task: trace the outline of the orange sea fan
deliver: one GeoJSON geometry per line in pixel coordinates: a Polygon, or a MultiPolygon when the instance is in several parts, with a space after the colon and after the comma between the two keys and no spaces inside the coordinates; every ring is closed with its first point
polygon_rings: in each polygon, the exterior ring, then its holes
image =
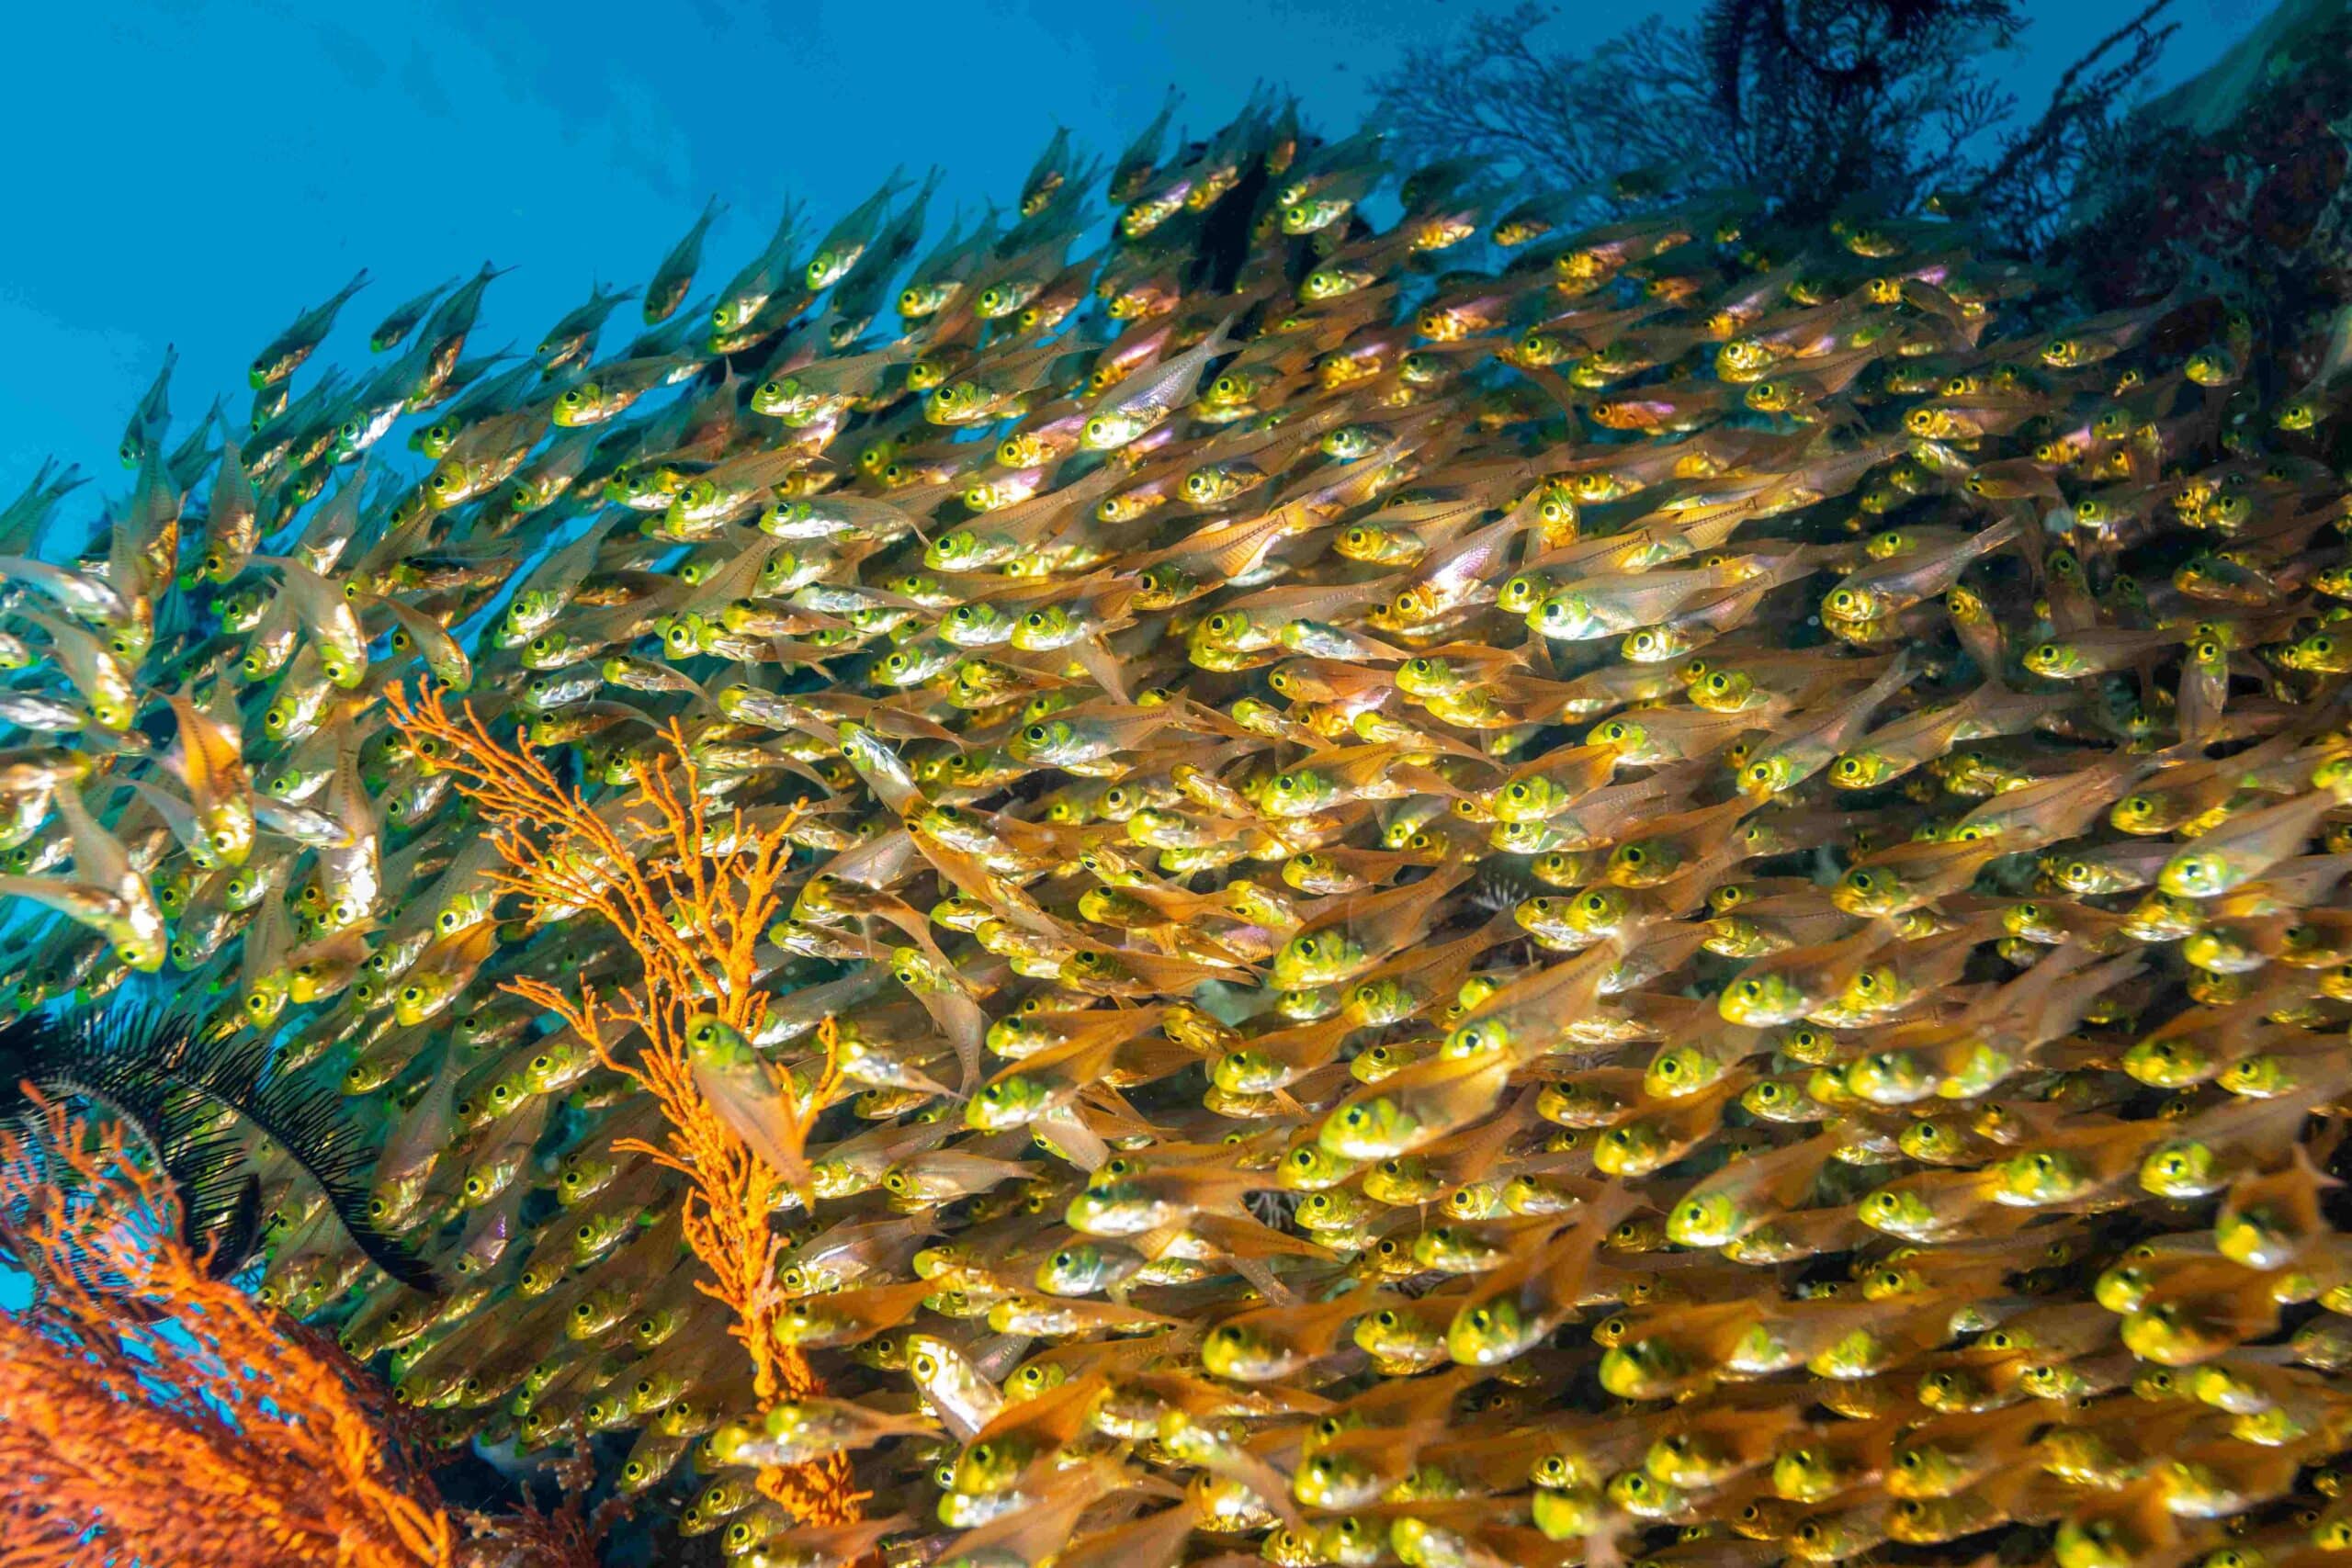
{"type": "Polygon", "coordinates": [[[455,1529],[424,1478],[386,1431],[373,1386],[337,1355],[232,1284],[212,1279],[178,1237],[176,1199],[166,1181],[138,1160],[119,1127],[78,1117],[35,1094],[30,1130],[0,1130],[0,1249],[34,1276],[39,1294],[27,1312],[0,1315],[0,1563],[7,1566],[137,1562],[229,1567],[317,1563],[359,1568],[405,1568],[458,1562],[455,1529]]]}
{"type": "MultiPolygon", "coordinates": [[[[508,870],[493,880],[541,908],[585,909],[611,926],[640,959],[641,976],[606,998],[584,987],[576,997],[531,977],[506,982],[508,991],[562,1018],[610,1068],[630,1078],[660,1104],[668,1130],[660,1145],[624,1141],[616,1149],[644,1154],[690,1183],[682,1220],[685,1242],[712,1278],[700,1287],[728,1305],[752,1366],[762,1407],[823,1393],[803,1355],[776,1342],[774,1330],[786,1299],[777,1280],[786,1245],[770,1220],[785,1190],[805,1179],[806,1170],[781,1170],[754,1152],[698,1088],[684,1031],[690,1015],[707,1010],[746,1035],[758,1031],[768,999],[757,980],[756,951],[768,926],[785,913],[792,818],[756,829],[738,814],[713,818],[694,758],[674,720],[665,736],[667,752],[639,765],[629,808],[616,815],[593,807],[526,748],[497,741],[469,707],[452,715],[438,690],[413,696],[397,685],[386,696],[394,726],[485,815],[508,870]]],[[[762,1469],[760,1489],[806,1523],[834,1524],[861,1517],[845,1456],[762,1469]]],[[[808,1120],[837,1089],[828,1026],[826,1068],[801,1110],[795,1093],[778,1097],[790,1124],[775,1131],[791,1152],[805,1144],[808,1120]]]]}

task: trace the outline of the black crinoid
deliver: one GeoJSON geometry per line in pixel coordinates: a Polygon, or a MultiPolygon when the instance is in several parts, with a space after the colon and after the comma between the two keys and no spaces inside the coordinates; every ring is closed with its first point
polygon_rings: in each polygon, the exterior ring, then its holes
{"type": "Polygon", "coordinates": [[[212,1272],[225,1278],[250,1262],[262,1236],[260,1182],[250,1158],[257,1133],[318,1185],[356,1246],[390,1276],[422,1292],[438,1289],[432,1272],[409,1248],[371,1224],[366,1177],[372,1153],[332,1092],[273,1067],[266,1040],[217,1027],[179,1010],[132,1003],[74,1014],[36,1011],[0,1027],[0,1115],[22,1111],[22,1085],[28,1082],[45,1094],[75,1095],[103,1105],[143,1140],[179,1193],[184,1239],[199,1253],[210,1249],[212,1272]]]}

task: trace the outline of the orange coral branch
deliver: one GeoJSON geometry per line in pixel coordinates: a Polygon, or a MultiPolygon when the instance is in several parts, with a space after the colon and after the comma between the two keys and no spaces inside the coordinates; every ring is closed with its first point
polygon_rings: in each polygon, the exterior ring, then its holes
{"type": "MultiPolygon", "coordinates": [[[[786,1298],[776,1281],[785,1247],[770,1219],[787,1186],[806,1172],[775,1170],[717,1113],[695,1079],[684,1026],[695,1010],[711,1010],[741,1033],[755,1033],[767,1012],[755,956],[763,933],[785,910],[793,818],[754,831],[739,810],[714,825],[684,733],[673,719],[664,736],[670,754],[639,765],[634,795],[621,809],[592,805],[526,746],[497,741],[468,704],[453,716],[439,690],[388,693],[391,720],[425,762],[448,773],[495,829],[494,843],[508,867],[496,885],[531,899],[537,919],[579,909],[616,930],[640,960],[640,976],[606,1000],[584,986],[576,998],[530,977],[508,981],[506,990],[563,1020],[610,1069],[629,1077],[657,1100],[668,1126],[661,1147],[637,1146],[689,1182],[681,1222],[686,1244],[712,1278],[701,1287],[733,1311],[762,1407],[822,1392],[804,1356],[778,1343],[773,1332],[786,1298]],[[625,1057],[616,1047],[635,1032],[640,1046],[625,1057]]],[[[846,1459],[837,1455],[813,1464],[763,1469],[759,1488],[808,1523],[836,1523],[862,1517],[846,1459]]],[[[784,1095],[792,1123],[781,1130],[786,1148],[797,1153],[808,1130],[796,1094],[784,1095]]],[[[835,1086],[833,1032],[826,1029],[826,1072],[808,1103],[821,1107],[835,1086]]]]}
{"type": "Polygon", "coordinates": [[[41,1295],[31,1312],[0,1319],[0,1532],[10,1565],[130,1560],[218,1564],[335,1564],[342,1568],[412,1568],[454,1561],[455,1529],[423,1479],[386,1440],[369,1389],[285,1329],[273,1314],[231,1284],[212,1279],[177,1236],[175,1198],[168,1183],[135,1160],[119,1129],[90,1126],[36,1095],[33,1135],[0,1130],[0,1220],[11,1252],[40,1279],[41,1295]]]}

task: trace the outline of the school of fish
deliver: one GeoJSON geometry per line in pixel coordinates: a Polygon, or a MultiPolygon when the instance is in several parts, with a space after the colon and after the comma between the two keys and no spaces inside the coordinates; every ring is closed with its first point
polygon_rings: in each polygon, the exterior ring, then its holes
{"type": "Polygon", "coordinates": [[[821,231],[787,209],[763,252],[699,296],[709,209],[640,289],[597,289],[526,355],[478,351],[488,266],[392,310],[358,372],[311,365],[363,274],[255,356],[253,412],[173,431],[168,365],[130,420],[96,557],[36,550],[76,474],[48,468],[0,517],[0,892],[47,910],[6,931],[11,1005],[82,1007],[146,975],[340,1089],[377,1138],[371,1214],[431,1275],[393,1280],[269,1151],[265,1297],[332,1329],[452,1439],[521,1450],[601,1433],[616,1485],[742,1563],[1033,1565],[1967,1562],[2282,1568],[2352,1550],[2352,1251],[2333,1176],[2352,1077],[2352,566],[2340,341],[2299,377],[2280,324],[2194,291],[2085,319],[2052,279],[1936,218],[1782,230],[1736,199],[1586,227],[1597,192],[1525,197],[1468,164],[1391,169],[1374,133],[1318,143],[1273,101],[1170,152],[1173,106],[1105,173],[1057,136],[1007,210],[922,238],[932,186],[896,177],[821,231]],[[757,1038],[696,1021],[698,1085],[757,1148],[832,1023],[847,1083],[808,1144],[782,1321],[829,1391],[752,1421],[749,1366],[683,1249],[676,1177],[615,1141],[656,1135],[655,1108],[500,982],[628,979],[618,934],[497,892],[481,819],[385,718],[390,687],[440,686],[616,804],[677,717],[707,791],[766,821],[799,800],[793,907],[762,952],[774,1004],[757,1038]],[[752,1489],[750,1466],[850,1452],[872,1523],[806,1528],[752,1489]]]}

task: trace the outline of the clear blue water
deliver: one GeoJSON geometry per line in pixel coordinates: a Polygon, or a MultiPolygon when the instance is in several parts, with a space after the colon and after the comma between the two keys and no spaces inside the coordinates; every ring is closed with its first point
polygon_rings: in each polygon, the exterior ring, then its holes
{"type": "MultiPolygon", "coordinates": [[[[517,269],[492,288],[478,344],[530,343],[598,279],[639,281],[715,191],[732,204],[707,252],[718,276],[758,247],[786,195],[803,197],[820,220],[855,205],[896,165],[947,169],[939,206],[1008,198],[1057,121],[1111,156],[1181,83],[1194,130],[1221,125],[1261,78],[1286,84],[1322,127],[1351,128],[1366,108],[1366,83],[1393,66],[1408,44],[1454,29],[1472,11],[1464,0],[1185,0],[1180,4],[1006,3],[774,6],[745,0],[647,6],[590,0],[479,6],[433,0],[369,8],[247,1],[119,0],[28,8],[10,28],[21,65],[0,101],[0,134],[11,149],[7,254],[0,262],[0,488],[12,494],[46,454],[81,462],[104,485],[125,488],[112,457],[125,417],[172,341],[183,354],[174,402],[183,428],[219,390],[244,413],[243,367],[262,342],[365,265],[376,275],[320,361],[365,359],[363,334],[395,301],[487,257],[517,269]]],[[[2139,9],[2134,0],[2036,3],[2041,20],[2012,63],[2015,92],[2035,107],[2066,62],[2139,9]]],[[[2166,85],[2208,62],[2263,14],[2261,0],[2177,0],[2181,30],[2157,79],[2166,85]]],[[[1651,14],[1687,20],[1699,0],[1633,0],[1609,6],[1562,4],[1542,31],[1555,48],[1600,39],[1651,14]]]]}

